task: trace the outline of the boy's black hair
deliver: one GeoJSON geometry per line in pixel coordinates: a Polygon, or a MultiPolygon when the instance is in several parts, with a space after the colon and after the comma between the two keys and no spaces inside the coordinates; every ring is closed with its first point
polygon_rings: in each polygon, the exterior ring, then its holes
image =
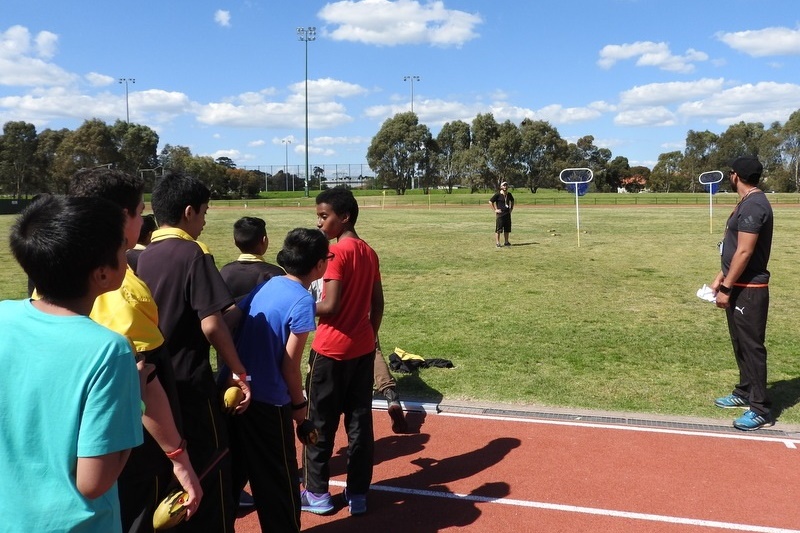
{"type": "Polygon", "coordinates": [[[70,179],[69,186],[69,195],[74,196],[98,196],[115,203],[120,207],[127,210],[130,216],[136,213],[143,196],[144,188],[144,180],[137,175],[104,167],[100,168],[78,170],[70,179]]]}
{"type": "Polygon", "coordinates": [[[342,187],[330,188],[319,193],[316,198],[316,204],[326,203],[331,206],[336,215],[340,217],[349,213],[350,217],[349,222],[351,226],[355,226],[358,216],[359,210],[358,204],[354,196],[350,190],[342,187]]]}
{"type": "Polygon", "coordinates": [[[265,221],[261,218],[248,216],[241,218],[234,223],[234,240],[237,247],[242,253],[249,253],[253,254],[267,234],[265,221]]]}
{"type": "Polygon", "coordinates": [[[43,195],[20,214],[12,227],[9,241],[13,255],[31,280],[42,297],[54,301],[72,300],[86,296],[88,292],[90,274],[99,267],[108,266],[112,268],[119,268],[118,255],[124,240],[124,215],[119,205],[99,197],[72,197],[43,195]]]}
{"type": "Polygon", "coordinates": [[[329,252],[329,242],[324,233],[317,229],[297,228],[290,231],[284,240],[283,247],[277,254],[277,262],[288,273],[295,276],[303,276],[311,272],[320,260],[326,258],[329,252]]]}
{"type": "Polygon", "coordinates": [[[202,204],[207,204],[210,199],[210,190],[197,178],[179,173],[172,173],[166,175],[157,181],[152,192],[151,205],[158,223],[162,225],[177,226],[183,218],[184,211],[187,206],[191,206],[195,211],[199,212],[202,204]]]}
{"type": "Polygon", "coordinates": [[[150,233],[154,232],[158,228],[155,217],[153,214],[142,215],[143,222],[137,242],[137,243],[142,244],[147,244],[146,239],[150,233]]]}

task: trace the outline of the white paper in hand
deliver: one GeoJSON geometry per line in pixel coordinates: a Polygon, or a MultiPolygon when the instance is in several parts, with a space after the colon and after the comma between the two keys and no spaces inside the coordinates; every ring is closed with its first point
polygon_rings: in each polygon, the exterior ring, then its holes
{"type": "Polygon", "coordinates": [[[716,303],[716,292],[714,291],[708,286],[705,283],[696,293],[697,297],[701,299],[712,303],[716,303]]]}

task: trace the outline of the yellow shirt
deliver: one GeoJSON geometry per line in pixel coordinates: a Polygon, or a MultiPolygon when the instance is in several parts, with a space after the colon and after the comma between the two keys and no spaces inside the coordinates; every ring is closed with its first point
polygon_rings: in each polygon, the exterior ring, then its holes
{"type": "Polygon", "coordinates": [[[147,285],[135,275],[132,269],[128,267],[121,287],[117,290],[102,294],[96,299],[90,315],[94,321],[128,338],[134,346],[136,352],[150,351],[164,344],[164,338],[158,327],[158,311],[157,306],[147,285]]]}

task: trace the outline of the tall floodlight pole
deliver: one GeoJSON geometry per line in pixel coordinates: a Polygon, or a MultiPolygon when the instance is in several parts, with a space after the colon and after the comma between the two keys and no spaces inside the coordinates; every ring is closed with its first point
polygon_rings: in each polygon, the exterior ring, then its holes
{"type": "Polygon", "coordinates": [[[316,27],[299,27],[297,30],[299,40],[305,42],[305,158],[306,168],[304,196],[309,197],[309,177],[310,173],[309,160],[309,152],[308,103],[308,42],[316,39],[316,27]]]}
{"type": "Polygon", "coordinates": [[[288,191],[288,145],[292,142],[291,140],[287,138],[282,140],[282,144],[283,142],[285,146],[285,166],[284,170],[286,186],[286,190],[288,191]]]}
{"type": "Polygon", "coordinates": [[[411,81],[411,112],[414,112],[414,81],[420,81],[420,77],[415,75],[407,75],[409,76],[404,76],[403,81],[411,81]]]}
{"type": "Polygon", "coordinates": [[[128,86],[129,82],[131,83],[135,83],[135,79],[131,78],[120,78],[119,83],[125,85],[125,89],[126,111],[126,122],[130,124],[129,107],[129,100],[128,96],[129,96],[128,86]]]}

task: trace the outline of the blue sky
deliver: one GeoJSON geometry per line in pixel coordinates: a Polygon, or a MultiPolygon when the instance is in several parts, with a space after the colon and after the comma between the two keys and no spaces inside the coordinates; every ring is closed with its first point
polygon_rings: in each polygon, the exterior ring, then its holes
{"type": "Polygon", "coordinates": [[[722,133],[731,123],[785,121],[800,105],[800,16],[796,0],[444,0],[436,2],[409,0],[290,1],[264,0],[139,0],[135,2],[4,0],[0,15],[0,123],[21,119],[42,128],[76,128],[86,119],[99,118],[109,123],[126,118],[125,86],[118,79],[136,79],[128,84],[130,119],[158,131],[162,144],[187,145],[195,155],[228,156],[239,166],[283,165],[288,152],[289,165],[305,164],[305,44],[297,38],[296,27],[316,27],[316,39],[308,44],[309,114],[309,156],[311,164],[363,164],[370,141],[386,118],[410,109],[412,88],[414,110],[435,136],[448,121],[470,121],[479,113],[492,113],[499,122],[509,119],[517,124],[526,117],[549,121],[569,142],[593,134],[596,144],[637,165],[653,166],[661,152],[683,149],[688,129],[722,133]]]}

